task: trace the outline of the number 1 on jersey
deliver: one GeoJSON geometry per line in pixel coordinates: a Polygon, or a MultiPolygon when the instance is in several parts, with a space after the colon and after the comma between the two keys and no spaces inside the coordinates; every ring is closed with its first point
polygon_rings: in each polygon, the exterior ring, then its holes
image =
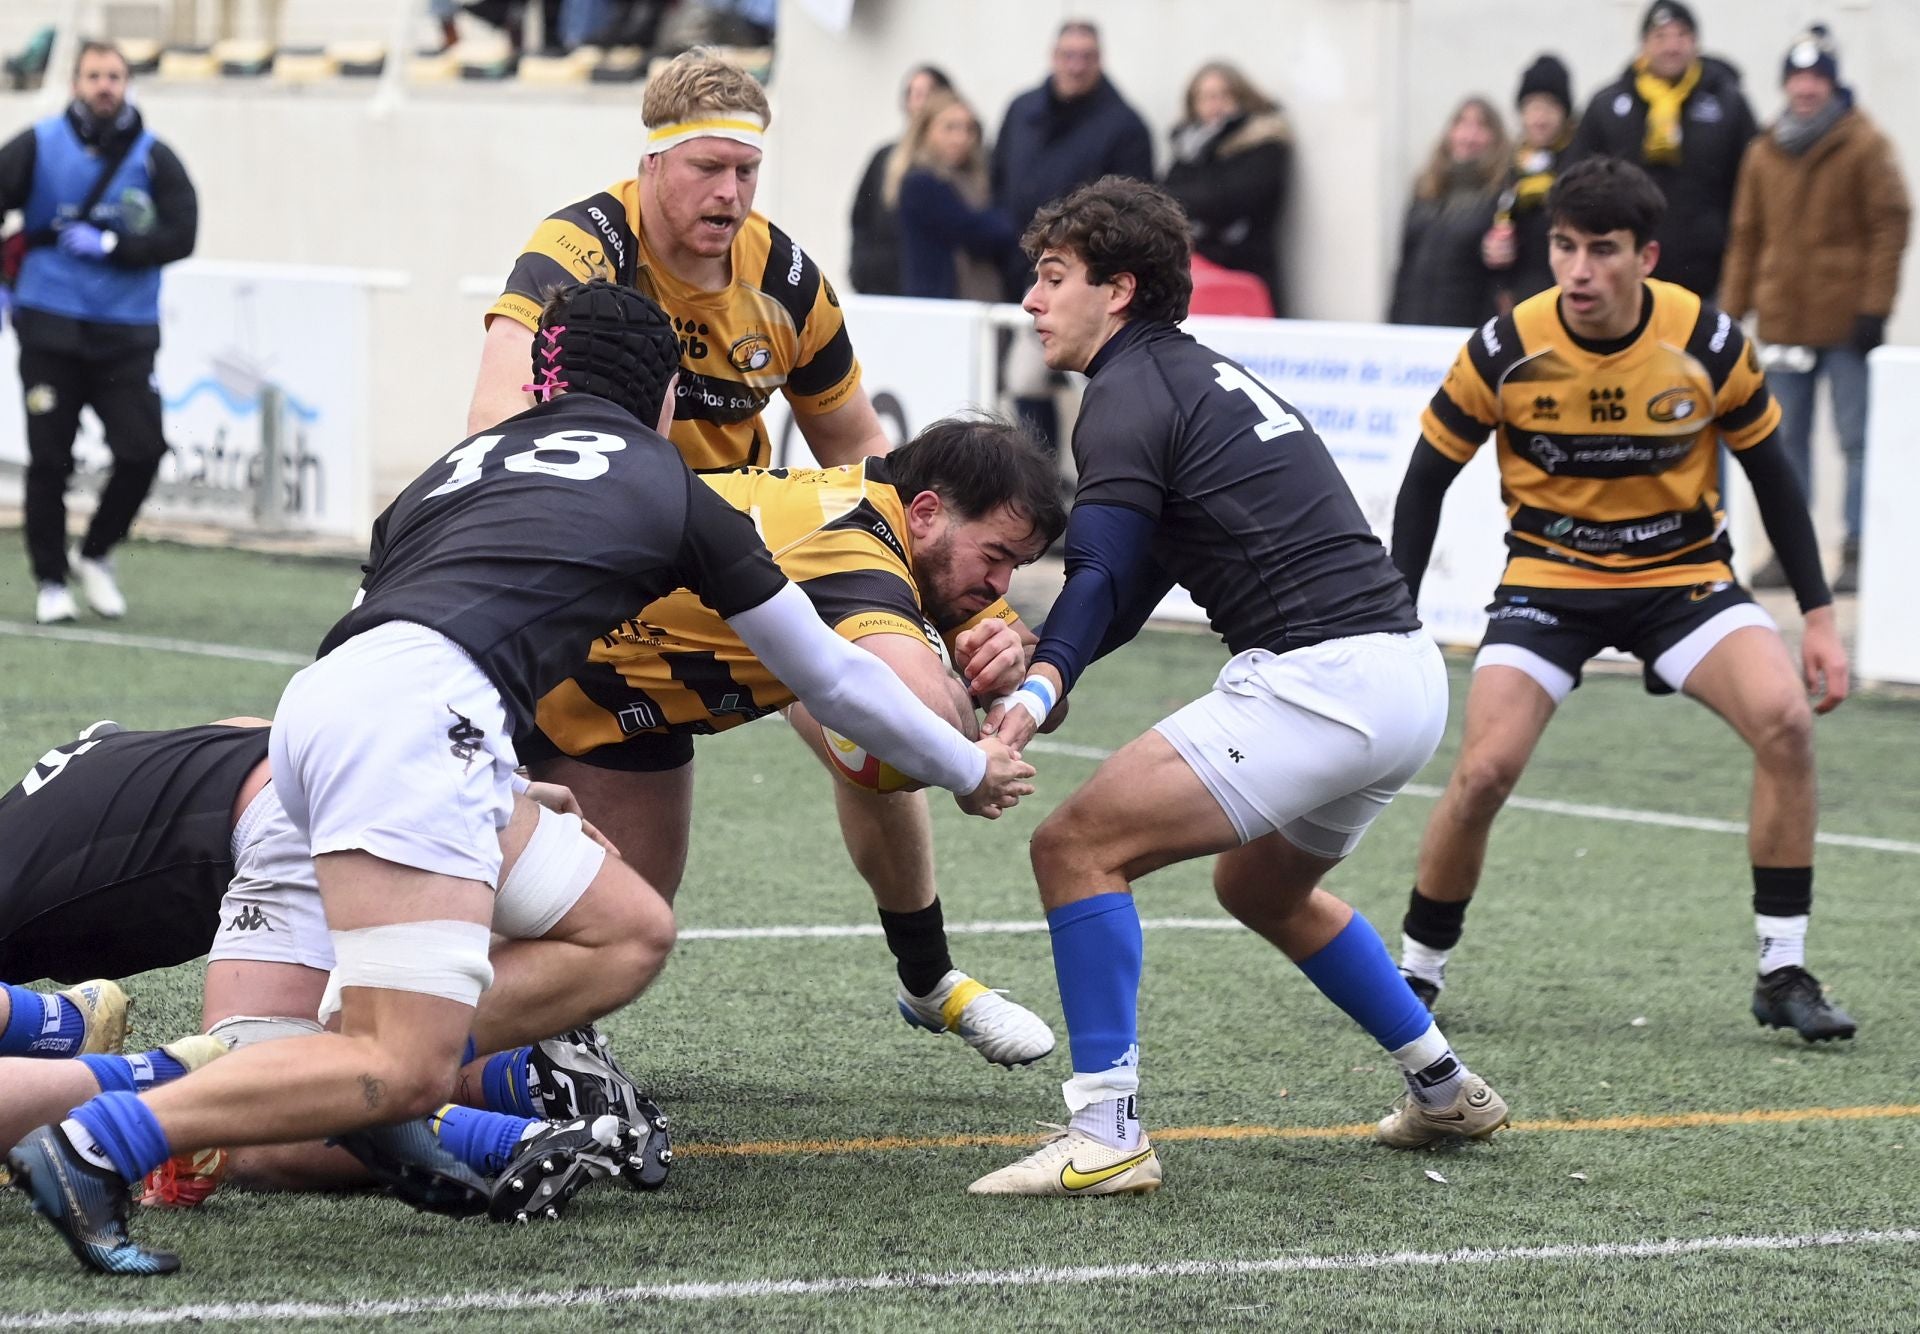
{"type": "Polygon", "coordinates": [[[1287,410],[1264,386],[1233,364],[1223,361],[1214,363],[1217,383],[1228,391],[1245,393],[1263,416],[1255,431],[1261,440],[1268,441],[1304,429],[1301,420],[1287,410]]]}
{"type": "Polygon", "coordinates": [[[504,437],[499,434],[479,435],[453,450],[444,461],[455,464],[454,470],[448,481],[428,493],[428,498],[442,496],[461,489],[480,479],[483,459],[504,437]]]}

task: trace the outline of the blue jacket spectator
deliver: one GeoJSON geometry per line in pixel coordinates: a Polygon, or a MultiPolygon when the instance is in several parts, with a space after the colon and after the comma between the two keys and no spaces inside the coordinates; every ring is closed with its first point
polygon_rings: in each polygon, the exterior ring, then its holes
{"type": "Polygon", "coordinates": [[[26,541],[38,590],[36,618],[43,623],[75,619],[76,607],[66,582],[75,568],[94,612],[113,619],[126,611],[108,555],[125,536],[151,487],[167,448],[153,366],[159,343],[160,267],[191,254],[197,233],[197,197],[177,156],[145,130],[139,111],[125,99],[130,67],[115,47],[88,41],[76,60],[70,106],[0,145],[0,215],[17,208],[23,214],[19,270],[12,289],[0,288],[0,316],[14,308],[27,420],[26,541]],[[66,545],[65,491],[74,468],[72,449],[83,406],[93,408],[115,461],[85,538],[70,558],[66,545]]]}
{"type": "Polygon", "coordinates": [[[889,163],[885,195],[898,212],[903,295],[920,297],[994,301],[1000,296],[1000,270],[1017,249],[1017,237],[1010,217],[988,202],[988,180],[978,121],[969,105],[950,92],[934,92],[927,97],[889,163]]]}
{"type": "MultiPolygon", "coordinates": [[[[1092,23],[1072,20],[1061,27],[1052,56],[1052,71],[1047,82],[1015,98],[1008,108],[992,156],[992,195],[1021,232],[1041,206],[1103,176],[1111,174],[1154,180],[1152,141],[1146,124],[1101,72],[1099,36],[1092,23]]],[[[1022,255],[1009,265],[1007,296],[1017,301],[1026,289],[1030,268],[1022,255]]]]}
{"type": "MultiPolygon", "coordinates": [[[[871,295],[901,295],[901,244],[896,204],[887,200],[887,170],[899,145],[897,141],[880,146],[872,155],[857,187],[851,211],[850,279],[855,291],[871,295]]],[[[951,90],[951,82],[940,68],[925,64],[914,67],[903,86],[902,107],[909,126],[931,92],[951,90]]]]}

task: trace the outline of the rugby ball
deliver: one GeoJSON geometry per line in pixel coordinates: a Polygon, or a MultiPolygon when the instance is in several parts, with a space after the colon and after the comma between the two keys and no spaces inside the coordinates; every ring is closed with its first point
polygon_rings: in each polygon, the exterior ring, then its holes
{"type": "Polygon", "coordinates": [[[870,754],[854,742],[824,726],[820,728],[832,769],[839,778],[853,786],[871,791],[886,792],[915,791],[926,786],[870,754]]]}

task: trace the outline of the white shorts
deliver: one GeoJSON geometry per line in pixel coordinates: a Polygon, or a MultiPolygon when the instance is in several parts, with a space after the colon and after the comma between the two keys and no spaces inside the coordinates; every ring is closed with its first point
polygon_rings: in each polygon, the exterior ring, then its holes
{"type": "Polygon", "coordinates": [[[235,874],[222,901],[220,923],[209,957],[210,961],[254,961],[297,964],[329,972],[335,964],[332,943],[305,839],[287,815],[270,781],[247,807],[232,836],[235,874]]]}
{"type": "Polygon", "coordinates": [[[1245,843],[1275,831],[1306,852],[1327,858],[1345,857],[1392,798],[1431,758],[1445,730],[1449,698],[1445,661],[1425,632],[1344,637],[1279,655],[1258,648],[1237,655],[1223,667],[1212,692],[1155,725],[1207,786],[1245,843]]]}
{"type": "Polygon", "coordinates": [[[462,649],[432,629],[406,622],[389,622],[353,638],[291,679],[274,714],[269,753],[275,783],[290,820],[304,833],[311,855],[358,849],[396,864],[497,886],[501,864],[498,834],[511,817],[516,759],[500,694],[462,649]]]}

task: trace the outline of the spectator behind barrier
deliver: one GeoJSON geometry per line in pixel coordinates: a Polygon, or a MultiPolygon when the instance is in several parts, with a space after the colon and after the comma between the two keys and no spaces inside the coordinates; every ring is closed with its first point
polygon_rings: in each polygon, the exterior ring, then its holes
{"type": "Polygon", "coordinates": [[[1654,0],[1643,18],[1641,52],[1621,77],[1594,94],[1581,120],[1565,165],[1597,152],[1642,165],[1669,203],[1657,238],[1662,248],[1653,277],[1679,283],[1711,301],[1717,294],[1733,196],[1742,155],[1758,127],[1740,89],[1738,70],[1720,59],[1699,56],[1698,25],[1690,8],[1679,0],[1654,0]]]}
{"type": "Polygon", "coordinates": [[[1388,318],[1391,323],[1448,326],[1476,326],[1494,313],[1493,279],[1481,256],[1481,242],[1492,223],[1498,190],[1510,157],[1509,143],[1498,112],[1487,98],[1472,95],[1457,107],[1418,178],[1405,216],[1398,269],[1388,318]]]}
{"type": "Polygon", "coordinates": [[[1018,240],[1010,219],[989,201],[989,181],[979,122],[970,106],[951,91],[935,91],[927,97],[891,157],[885,178],[884,201],[898,213],[903,295],[995,301],[1000,293],[1001,273],[1018,240]]]}
{"type": "MultiPolygon", "coordinates": [[[[1813,492],[1810,439],[1817,379],[1827,379],[1846,466],[1845,543],[1835,593],[1857,592],[1868,390],[1866,355],[1883,341],[1908,237],[1911,208],[1896,154],[1886,136],[1855,105],[1852,90],[1839,83],[1836,50],[1825,27],[1815,24],[1788,50],[1782,74],[1787,104],[1779,118],[1748,146],[1738,178],[1721,304],[1736,320],[1755,310],[1769,384],[1782,410],[1780,438],[1807,494],[1813,492]]],[[[1752,580],[1754,587],[1785,587],[1788,580],[1776,557],[1752,580]]]]}
{"type": "Polygon", "coordinates": [[[1495,273],[1501,311],[1555,284],[1549,263],[1548,224],[1543,202],[1565,161],[1575,130],[1569,74],[1564,63],[1550,54],[1541,54],[1523,74],[1516,99],[1522,131],[1496,209],[1495,219],[1482,244],[1482,259],[1495,273]]]}
{"type": "Polygon", "coordinates": [[[1173,158],[1162,185],[1188,212],[1197,254],[1216,266],[1253,275],[1265,286],[1274,312],[1284,313],[1278,252],[1278,229],[1290,183],[1293,137],[1279,106],[1231,64],[1215,61],[1201,66],[1187,87],[1184,118],[1172,133],[1173,158]]]}
{"type": "MultiPolygon", "coordinates": [[[[872,295],[901,295],[899,222],[896,211],[885,199],[887,168],[897,145],[895,140],[876,149],[863,172],[853,200],[851,213],[850,282],[856,291],[872,295]]],[[[902,111],[909,126],[929,94],[937,90],[951,91],[952,85],[947,75],[936,66],[925,64],[913,67],[902,88],[902,111]]]]}
{"type": "MultiPolygon", "coordinates": [[[[1008,107],[992,154],[992,197],[1009,215],[1017,233],[1025,230],[1040,207],[1104,176],[1117,175],[1153,181],[1152,139],[1144,121],[1103,74],[1098,29],[1087,20],[1068,20],[1058,29],[1047,82],[1016,97],[1008,107]]],[[[1037,338],[1023,329],[1009,342],[1003,380],[1021,418],[1053,449],[1059,436],[1057,411],[1051,395],[1056,378],[1046,370],[1037,338]]],[[[1007,263],[1004,297],[1018,303],[1031,282],[1031,265],[1018,253],[1007,263]]]]}

